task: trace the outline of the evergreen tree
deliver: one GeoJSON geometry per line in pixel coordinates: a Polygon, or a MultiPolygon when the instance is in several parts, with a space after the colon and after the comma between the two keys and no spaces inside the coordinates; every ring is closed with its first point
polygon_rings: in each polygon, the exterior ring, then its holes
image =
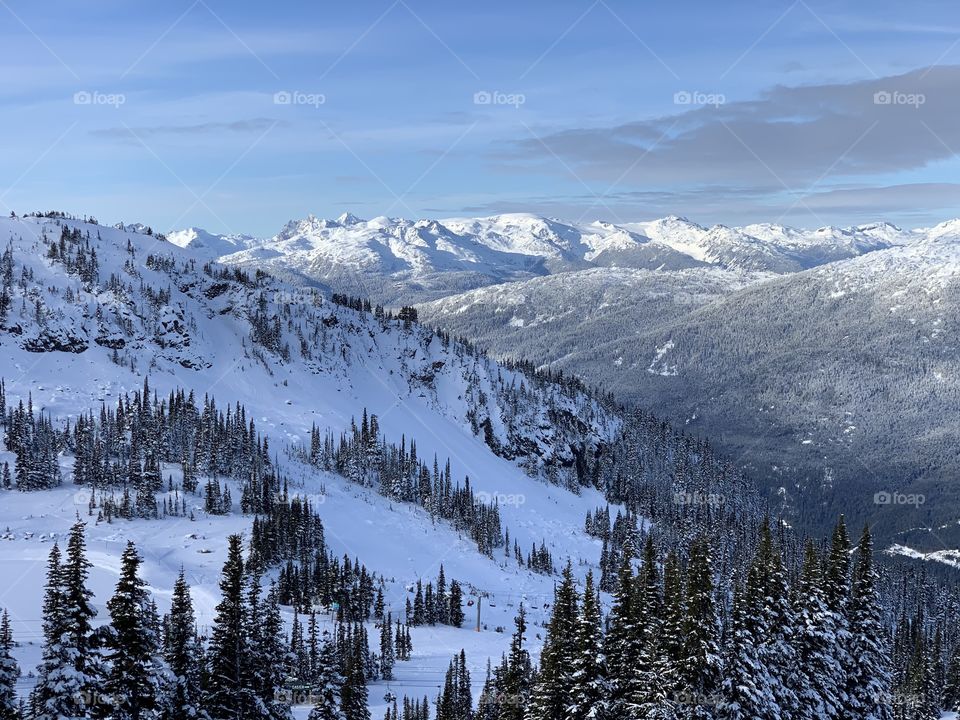
{"type": "Polygon", "coordinates": [[[574,581],[572,565],[568,562],[562,573],[561,582],[555,589],[552,613],[541,653],[541,662],[535,685],[532,689],[529,705],[529,720],[548,720],[563,717],[568,703],[568,692],[573,663],[576,650],[574,642],[579,600],[574,581]]]}
{"type": "Polygon", "coordinates": [[[761,660],[756,633],[756,627],[760,611],[745,590],[739,587],[734,597],[732,621],[720,701],[717,715],[724,720],[780,720],[784,717],[780,712],[771,686],[773,681],[761,660]]]}
{"type": "Polygon", "coordinates": [[[163,620],[163,655],[172,676],[162,715],[165,720],[175,720],[179,717],[188,720],[204,717],[201,707],[202,647],[196,633],[194,611],[189,587],[182,568],[173,589],[170,612],[163,620]]]}
{"type": "Polygon", "coordinates": [[[608,687],[605,675],[604,661],[601,652],[602,645],[600,609],[594,587],[592,570],[587,575],[580,609],[577,618],[574,633],[574,659],[568,692],[568,702],[565,715],[566,720],[602,720],[608,717],[608,687]]]}
{"type": "Polygon", "coordinates": [[[111,664],[106,683],[106,690],[113,703],[112,717],[116,720],[139,720],[153,716],[160,703],[160,668],[158,660],[159,642],[154,629],[150,624],[147,611],[149,600],[144,581],[138,575],[141,560],[132,542],[128,542],[121,559],[120,577],[114,594],[106,603],[111,617],[112,632],[108,634],[107,657],[111,664]]]}
{"type": "Polygon", "coordinates": [[[620,565],[613,603],[608,619],[608,629],[604,639],[604,645],[610,685],[610,711],[612,716],[618,718],[630,718],[631,699],[639,693],[636,660],[640,652],[640,646],[635,619],[634,577],[630,557],[624,557],[620,565]]]}
{"type": "Polygon", "coordinates": [[[458,628],[462,626],[465,619],[463,608],[462,589],[458,581],[454,579],[450,584],[448,604],[447,621],[451,625],[458,628]]]}
{"type": "Polygon", "coordinates": [[[866,720],[891,720],[890,704],[891,688],[887,632],[884,626],[877,585],[878,579],[873,563],[873,544],[869,527],[865,526],[857,547],[856,564],[853,573],[850,602],[848,610],[850,638],[849,655],[851,666],[848,678],[848,708],[844,718],[862,718],[866,720]]]}
{"type": "Polygon", "coordinates": [[[4,609],[0,623],[0,720],[21,720],[20,705],[17,695],[16,686],[17,681],[20,676],[20,669],[11,651],[15,645],[12,633],[10,620],[8,612],[4,609]]]}
{"type": "Polygon", "coordinates": [[[341,689],[341,710],[345,720],[370,720],[364,658],[365,650],[362,644],[354,640],[345,661],[346,665],[345,679],[341,689]]]}
{"type": "Polygon", "coordinates": [[[521,602],[515,621],[515,631],[512,637],[508,654],[506,658],[503,675],[501,679],[503,699],[499,712],[498,720],[522,720],[529,693],[532,670],[529,654],[524,645],[526,629],[526,610],[521,602]]]}
{"type": "Polygon", "coordinates": [[[380,671],[381,677],[385,680],[393,680],[393,668],[395,660],[395,645],[392,630],[392,615],[388,613],[386,621],[381,624],[380,643],[380,671]]]}
{"type": "Polygon", "coordinates": [[[91,622],[96,613],[91,604],[92,593],[86,586],[90,564],[85,555],[84,524],[78,521],[70,531],[66,555],[62,560],[56,544],[50,554],[43,610],[44,622],[44,648],[38,681],[31,699],[31,704],[36,720],[57,720],[90,716],[97,717],[109,711],[109,699],[103,688],[104,669],[97,649],[92,642],[91,622]]]}
{"type": "Polygon", "coordinates": [[[684,716],[700,720],[707,720],[713,717],[713,709],[718,700],[722,681],[722,659],[719,644],[719,628],[714,596],[713,571],[711,566],[709,543],[704,537],[691,544],[685,588],[685,616],[683,622],[680,673],[682,691],[687,699],[684,716]]]}
{"type": "Polygon", "coordinates": [[[638,654],[636,658],[636,680],[633,694],[627,700],[629,717],[650,718],[662,717],[669,705],[667,697],[669,688],[661,675],[664,665],[661,653],[662,647],[663,607],[662,586],[655,548],[652,537],[648,535],[644,550],[643,565],[635,580],[634,621],[636,627],[638,654]]]}
{"type": "Polygon", "coordinates": [[[348,720],[341,705],[341,696],[344,680],[339,671],[340,662],[337,656],[336,645],[328,635],[322,642],[316,663],[314,687],[314,705],[310,712],[308,720],[348,720]]]}
{"type": "Polygon", "coordinates": [[[797,599],[798,632],[795,640],[801,676],[797,689],[797,715],[801,718],[838,718],[842,707],[842,695],[845,691],[843,670],[836,658],[836,623],[834,614],[828,609],[824,589],[825,584],[817,552],[812,542],[807,542],[803,570],[798,584],[797,599]]]}
{"type": "Polygon", "coordinates": [[[211,634],[209,653],[209,673],[204,705],[212,718],[249,718],[258,716],[252,694],[247,686],[246,642],[247,616],[244,604],[244,565],[239,534],[228,537],[228,552],[220,580],[221,599],[217,606],[211,634]]]}

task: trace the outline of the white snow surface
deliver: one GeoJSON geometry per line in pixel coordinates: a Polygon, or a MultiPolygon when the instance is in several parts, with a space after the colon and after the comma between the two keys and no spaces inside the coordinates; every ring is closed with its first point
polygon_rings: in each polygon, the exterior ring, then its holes
{"type": "Polygon", "coordinates": [[[847,228],[827,227],[811,230],[764,223],[737,228],[718,225],[707,228],[682,217],[671,216],[647,222],[613,224],[605,221],[572,222],[525,213],[510,213],[487,217],[409,220],[382,216],[367,221],[346,213],[335,220],[310,217],[290,221],[274,237],[216,236],[194,228],[169,234],[174,243],[218,250],[224,262],[271,261],[305,274],[324,275],[333,268],[390,275],[404,272],[414,276],[438,272],[479,272],[500,280],[520,272],[546,273],[554,269],[574,269],[595,264],[631,265],[639,258],[661,257],[681,267],[703,264],[736,270],[787,273],[933,237],[960,234],[960,219],[926,229],[904,230],[885,221],[847,228]]]}
{"type": "MultiPolygon", "coordinates": [[[[240,402],[268,440],[295,492],[313,496],[333,551],[358,557],[370,569],[389,578],[387,601],[395,616],[402,614],[409,582],[434,580],[442,562],[447,577],[486,594],[480,633],[471,630],[474,608],[467,608],[465,628],[413,628],[414,659],[396,664],[395,681],[375,683],[370,689],[373,717],[383,716],[384,692],[434,698],[452,654],[465,647],[476,691],[482,682],[488,657],[496,662],[507,646],[517,605],[530,607],[530,648],[536,656],[555,578],[534,574],[499,555],[493,559],[480,555],[470,541],[413,506],[393,504],[369,490],[294,462],[283,449],[309,440],[310,424],[341,431],[364,409],[377,414],[388,441],[415,437],[420,457],[450,458],[455,480],[468,475],[475,491],[513,499],[500,507],[504,524],[525,551],[544,540],[558,564],[570,557],[579,576],[599,561],[600,543],[583,532],[584,514],[605,502],[592,490],[576,495],[531,476],[515,463],[496,456],[471,430],[468,411],[488,412],[498,438],[506,439],[510,425],[537,444],[543,459],[563,450],[546,417],[550,403],[580,417],[599,440],[612,438],[620,419],[581,394],[529,388],[536,397],[518,418],[497,405],[493,384],[499,376],[519,384],[523,377],[490,361],[474,359],[419,328],[383,327],[371,316],[334,305],[318,296],[272,280],[255,287],[212,279],[200,269],[218,244],[199,231],[173,236],[169,240],[73,220],[0,218],[0,241],[13,247],[17,279],[25,267],[35,275],[26,297],[15,296],[0,341],[0,376],[5,378],[8,404],[27,400],[60,423],[142,387],[144,373],[160,397],[179,387],[215,396],[219,405],[240,402]],[[47,256],[41,236],[58,240],[62,223],[89,233],[99,261],[99,285],[88,288],[47,256]],[[251,342],[249,317],[262,293],[271,312],[284,310],[283,340],[292,348],[288,362],[251,342]],[[314,359],[301,358],[295,325],[304,327],[314,359]],[[469,396],[467,377],[477,375],[488,404],[469,396]],[[162,271],[146,263],[147,256],[174,259],[176,270],[162,271]],[[170,291],[169,300],[146,297],[143,286],[170,291]],[[105,288],[112,274],[121,280],[122,290],[105,288]],[[120,365],[110,359],[121,340],[120,365]]],[[[40,611],[46,558],[53,538],[62,537],[78,515],[87,519],[93,590],[101,621],[117,575],[120,554],[128,538],[134,540],[146,560],[142,571],[163,611],[181,566],[188,575],[201,626],[211,621],[228,534],[249,531],[251,517],[235,513],[225,517],[206,516],[199,496],[193,500],[196,519],[137,520],[98,524],[86,514],[87,492],[71,483],[72,459],[63,457],[64,483],[60,489],[27,493],[0,490],[0,567],[7,580],[0,592],[0,606],[10,610],[21,665],[28,674],[39,661],[41,633],[40,611]]],[[[411,261],[448,241],[451,231],[438,225],[342,217],[336,221],[309,220],[289,226],[281,235],[288,246],[313,243],[326,222],[336,238],[357,226],[411,261]],[[377,223],[390,228],[381,237],[377,223]]],[[[481,260],[492,250],[480,242],[465,245],[481,260]]],[[[342,242],[343,258],[364,256],[365,251],[342,242]]],[[[34,679],[25,674],[20,687],[26,691],[34,679]]]]}

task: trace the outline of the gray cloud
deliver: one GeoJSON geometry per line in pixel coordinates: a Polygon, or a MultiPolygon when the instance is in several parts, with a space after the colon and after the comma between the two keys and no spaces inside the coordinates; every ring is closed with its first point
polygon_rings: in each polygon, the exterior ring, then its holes
{"type": "Polygon", "coordinates": [[[642,190],[613,192],[598,198],[590,195],[542,196],[496,200],[463,206],[458,211],[465,214],[493,214],[503,212],[537,211],[567,219],[602,220],[626,222],[650,219],[671,214],[684,215],[703,224],[723,223],[735,225],[777,221],[798,226],[815,227],[827,224],[850,225],[885,219],[909,227],[933,224],[957,215],[960,210],[960,183],[915,183],[877,186],[855,185],[831,188],[791,196],[772,186],[714,186],[674,190],[642,190]]]}
{"type": "Polygon", "coordinates": [[[669,190],[677,198],[694,189],[716,186],[750,188],[752,194],[810,191],[837,179],[865,181],[871,176],[915,170],[952,157],[960,147],[960,66],[938,66],[899,75],[843,84],[773,87],[756,99],[702,107],[679,106],[676,114],[608,127],[571,129],[513,140],[494,149],[494,159],[506,170],[569,174],[571,170],[586,181],[610,182],[629,189],[669,190]]]}

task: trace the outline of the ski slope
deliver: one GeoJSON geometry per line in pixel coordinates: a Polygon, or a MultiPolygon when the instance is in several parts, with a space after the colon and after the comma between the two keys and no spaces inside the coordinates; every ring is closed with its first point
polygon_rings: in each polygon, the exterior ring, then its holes
{"type": "MultiPolygon", "coordinates": [[[[475,606],[466,608],[465,628],[413,627],[413,660],[396,664],[394,681],[370,686],[371,712],[383,714],[384,694],[434,697],[452,654],[466,648],[474,686],[479,692],[488,658],[495,663],[508,644],[515,610],[521,601],[529,608],[531,652],[537,656],[539,624],[547,617],[554,579],[522,568],[510,558],[479,555],[473,542],[415,506],[395,503],[349,481],[298,463],[286,451],[308,441],[312,425],[341,432],[365,409],[378,415],[381,430],[391,443],[415,437],[420,457],[450,458],[455,481],[468,476],[475,491],[499,499],[503,524],[524,551],[544,540],[558,564],[570,557],[579,576],[598,563],[601,543],[582,532],[584,514],[605,502],[592,490],[577,496],[494,454],[468,421],[470,412],[486,411],[497,439],[508,445],[511,426],[535,442],[538,460],[560,459],[565,446],[547,420],[548,404],[581,418],[597,442],[613,437],[619,418],[581,394],[535,387],[519,373],[467,354],[421,329],[387,324],[270,280],[256,290],[203,276],[200,257],[192,271],[160,271],[145,261],[148,255],[172,257],[178,266],[195,259],[191,252],[152,236],[68,220],[0,219],[0,240],[11,242],[17,278],[29,271],[34,279],[17,287],[0,340],[0,374],[5,380],[8,405],[31,399],[34,407],[62,423],[141,388],[145,374],[159,397],[179,388],[194,390],[198,402],[209,393],[220,405],[241,403],[269,443],[293,492],[310,496],[323,521],[331,550],[355,557],[388,580],[387,608],[401,618],[411,583],[435,579],[440,566],[468,592],[484,594],[480,633],[473,630],[475,606]],[[325,347],[308,359],[293,353],[287,361],[254,346],[248,316],[262,293],[270,309],[308,326],[319,318],[325,347]],[[44,235],[55,240],[63,225],[89,233],[99,261],[99,284],[89,288],[45,255],[44,235]],[[495,383],[504,378],[531,386],[520,413],[497,406],[495,383]],[[115,274],[130,285],[122,294],[106,290],[103,280],[115,274]],[[102,337],[125,340],[120,351],[96,342],[102,337]],[[171,294],[157,303],[145,287],[163,288],[171,294]],[[32,352],[37,346],[62,348],[32,352]]],[[[40,654],[42,597],[46,558],[53,540],[64,536],[78,515],[86,519],[95,603],[101,620],[118,573],[120,552],[133,539],[144,558],[143,574],[163,612],[181,566],[190,582],[200,625],[209,626],[218,597],[217,585],[229,534],[250,531],[250,515],[207,516],[201,496],[191,498],[195,518],[101,522],[87,516],[88,490],[71,484],[72,459],[62,456],[63,486],[38,492],[0,491],[0,570],[8,580],[0,595],[0,605],[10,611],[22,669],[21,690],[28,690],[40,654]]],[[[163,477],[179,477],[179,467],[164,466],[163,477]]],[[[282,336],[294,341],[288,324],[282,336]]]]}

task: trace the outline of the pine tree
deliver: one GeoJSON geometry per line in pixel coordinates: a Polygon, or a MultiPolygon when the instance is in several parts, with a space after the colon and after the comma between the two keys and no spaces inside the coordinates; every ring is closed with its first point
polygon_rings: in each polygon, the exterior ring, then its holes
{"type": "Polygon", "coordinates": [[[628,718],[630,714],[630,699],[638,694],[636,659],[639,655],[639,641],[635,619],[634,579],[630,557],[624,557],[621,563],[614,595],[613,605],[608,618],[608,628],[604,641],[604,647],[610,684],[610,711],[612,716],[618,718],[628,718]]]}
{"type": "Polygon", "coordinates": [[[454,627],[461,627],[465,619],[463,608],[462,591],[461,587],[458,581],[454,579],[451,582],[449,591],[447,621],[454,627]]]}
{"type": "Polygon", "coordinates": [[[188,720],[202,717],[200,685],[202,676],[202,647],[196,634],[194,611],[189,587],[182,568],[173,589],[170,612],[163,620],[163,655],[172,676],[162,714],[164,720],[174,720],[181,718],[188,720]]]}
{"type": "Polygon", "coordinates": [[[713,717],[713,709],[718,700],[722,681],[722,659],[719,644],[719,628],[714,596],[713,574],[708,541],[704,537],[691,544],[685,587],[685,616],[683,621],[680,672],[681,686],[687,700],[683,715],[698,720],[707,720],[713,717]]]}
{"type": "Polygon", "coordinates": [[[346,672],[341,691],[341,709],[345,720],[371,720],[368,705],[368,695],[364,662],[364,655],[365,651],[363,645],[355,640],[346,659],[346,672]]]}
{"type": "Polygon", "coordinates": [[[635,580],[634,618],[638,642],[638,654],[636,660],[636,682],[633,695],[628,699],[628,712],[631,717],[648,718],[661,717],[664,709],[668,707],[668,688],[661,677],[661,672],[664,665],[661,655],[662,644],[663,608],[662,586],[655,548],[652,537],[648,535],[644,550],[643,565],[635,580]]]}
{"type": "Polygon", "coordinates": [[[748,603],[759,612],[753,625],[754,637],[758,641],[759,657],[768,674],[774,699],[774,707],[787,718],[794,713],[797,698],[792,690],[800,684],[798,675],[800,667],[794,648],[794,635],[797,623],[790,600],[783,558],[780,548],[774,543],[769,518],[761,526],[760,539],[757,550],[747,581],[748,603]]]}
{"type": "Polygon", "coordinates": [[[239,534],[228,537],[228,553],[220,581],[221,600],[217,607],[211,635],[209,651],[209,674],[204,705],[212,718],[241,718],[256,717],[253,699],[245,683],[247,679],[246,644],[247,615],[244,605],[244,565],[239,534]]]}
{"type": "Polygon", "coordinates": [[[159,643],[153,627],[148,622],[147,610],[149,599],[144,582],[138,575],[141,560],[132,542],[128,542],[121,559],[120,577],[114,594],[107,602],[113,631],[107,637],[108,660],[111,664],[105,687],[113,703],[112,717],[118,720],[137,720],[150,717],[160,704],[160,667],[158,661],[159,643]]]}
{"type": "Polygon", "coordinates": [[[44,648],[38,681],[30,701],[36,720],[57,720],[101,715],[108,710],[109,700],[103,688],[103,666],[97,650],[92,644],[91,621],[96,614],[91,604],[92,593],[86,586],[90,564],[85,557],[84,523],[78,521],[70,531],[66,555],[63,559],[56,545],[51,550],[44,603],[44,648]]]}
{"type": "Polygon", "coordinates": [[[782,716],[777,706],[769,673],[761,660],[756,633],[760,610],[744,589],[738,587],[734,596],[731,635],[729,640],[720,702],[718,706],[718,717],[724,720],[781,720],[782,716]]]}
{"type": "Polygon", "coordinates": [[[541,653],[541,662],[535,685],[531,692],[529,714],[530,720],[550,720],[561,717],[566,710],[569,684],[575,654],[574,635],[577,617],[579,598],[575,587],[572,567],[569,561],[563,571],[560,584],[555,589],[552,613],[541,653]]]}
{"type": "Polygon", "coordinates": [[[20,720],[21,716],[19,701],[17,697],[16,684],[20,674],[20,669],[11,651],[15,645],[12,633],[10,620],[8,612],[4,609],[0,623],[0,720],[20,720]]]}
{"type": "Polygon", "coordinates": [[[852,665],[847,686],[849,707],[845,718],[862,718],[866,720],[891,720],[890,702],[891,688],[887,632],[884,626],[877,585],[878,579],[873,563],[873,545],[869,527],[865,527],[858,544],[856,563],[853,574],[850,603],[848,611],[850,638],[849,656],[852,665]]]}
{"type": "Polygon", "coordinates": [[[394,641],[392,631],[392,615],[388,614],[386,621],[382,623],[380,637],[380,673],[382,678],[389,681],[393,679],[393,668],[395,660],[394,649],[394,641]]]}
{"type": "Polygon", "coordinates": [[[584,590],[574,632],[574,658],[568,691],[568,702],[565,715],[566,720],[601,720],[608,717],[608,688],[601,649],[602,645],[600,609],[594,587],[592,570],[586,576],[584,590]]]}
{"type": "Polygon", "coordinates": [[[292,717],[289,706],[278,699],[278,693],[284,682],[288,660],[277,588],[272,584],[267,592],[260,623],[260,630],[256,645],[248,644],[247,656],[250,664],[259,667],[257,693],[261,704],[266,710],[265,717],[271,720],[288,720],[292,717]]]}
{"type": "Polygon", "coordinates": [[[340,662],[337,656],[335,643],[328,635],[323,641],[317,658],[316,669],[314,700],[314,705],[307,720],[348,720],[341,706],[341,696],[344,680],[339,671],[340,662]]]}
{"type": "Polygon", "coordinates": [[[660,646],[658,656],[658,671],[660,681],[671,698],[676,698],[681,683],[681,667],[683,663],[684,626],[685,616],[684,578],[679,558],[675,552],[670,551],[664,561],[663,570],[663,616],[660,646]]]}
{"type": "Polygon", "coordinates": [[[529,654],[524,645],[526,629],[526,610],[521,602],[515,621],[515,631],[512,637],[508,654],[506,658],[502,682],[503,699],[499,713],[498,720],[522,720],[529,693],[532,669],[529,654]]]}
{"type": "Polygon", "coordinates": [[[812,542],[808,542],[805,551],[804,565],[797,589],[797,601],[798,631],[795,641],[801,676],[797,689],[797,715],[802,718],[838,718],[842,705],[841,693],[845,691],[842,669],[837,661],[834,645],[836,641],[836,624],[834,614],[828,609],[824,589],[825,582],[821,570],[817,552],[812,542]]]}

